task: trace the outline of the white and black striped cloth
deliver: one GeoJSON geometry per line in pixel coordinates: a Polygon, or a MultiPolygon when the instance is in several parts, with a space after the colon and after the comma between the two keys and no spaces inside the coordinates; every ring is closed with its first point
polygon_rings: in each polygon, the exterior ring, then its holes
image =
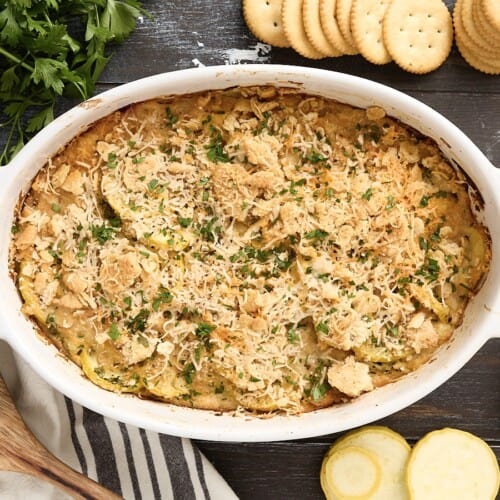
{"type": "MultiPolygon", "coordinates": [[[[15,402],[25,421],[34,434],[53,454],[76,470],[82,472],[127,499],[222,500],[233,500],[237,498],[227,484],[190,440],[156,433],[124,424],[97,414],[75,403],[54,390],[32,371],[6,344],[0,343],[0,370],[15,402]]],[[[69,498],[52,487],[20,474],[1,472],[0,477],[0,499],[61,499],[69,498]]]]}

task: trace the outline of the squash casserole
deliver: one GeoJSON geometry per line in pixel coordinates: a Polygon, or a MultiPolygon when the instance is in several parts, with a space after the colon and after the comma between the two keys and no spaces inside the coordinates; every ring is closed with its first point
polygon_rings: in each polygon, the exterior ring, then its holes
{"type": "Polygon", "coordinates": [[[23,312],[35,320],[41,331],[95,383],[103,388],[202,409],[298,413],[345,402],[420,367],[461,323],[466,305],[479,288],[489,266],[491,254],[488,231],[474,218],[472,207],[475,191],[462,172],[448,163],[434,142],[386,115],[381,108],[360,109],[288,88],[248,87],[161,98],[128,106],[100,120],[68,144],[38,173],[25,197],[20,201],[12,231],[10,262],[23,302],[23,312]]]}

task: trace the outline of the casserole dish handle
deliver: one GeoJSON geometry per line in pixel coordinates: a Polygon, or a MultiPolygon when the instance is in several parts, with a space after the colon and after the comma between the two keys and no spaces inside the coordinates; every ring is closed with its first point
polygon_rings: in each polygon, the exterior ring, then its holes
{"type": "Polygon", "coordinates": [[[0,167],[0,191],[3,191],[3,189],[5,185],[7,180],[11,178],[14,174],[15,172],[15,168],[11,166],[13,164],[11,163],[5,165],[0,167]]]}
{"type": "MultiPolygon", "coordinates": [[[[0,167],[0,231],[9,229],[8,230],[10,234],[11,218],[11,209],[6,207],[8,197],[7,195],[11,181],[16,171],[16,168],[12,166],[12,162],[8,164],[0,167]]],[[[2,314],[5,308],[1,308],[0,313],[0,341],[4,341],[9,342],[10,335],[5,321],[2,320],[2,314]]],[[[0,255],[8,251],[3,245],[0,251],[0,255]]],[[[2,279],[1,287],[5,286],[2,279]]],[[[3,269],[1,274],[4,274],[3,269]]],[[[6,236],[5,234],[2,238],[6,236]]]]}

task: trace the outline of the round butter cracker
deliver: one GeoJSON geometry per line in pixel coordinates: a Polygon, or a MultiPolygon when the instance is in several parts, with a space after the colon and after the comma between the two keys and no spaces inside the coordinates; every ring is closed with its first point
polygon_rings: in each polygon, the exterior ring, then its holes
{"type": "Polygon", "coordinates": [[[374,64],[385,64],[391,61],[392,59],[385,46],[383,35],[383,21],[386,10],[392,0],[353,0],[351,15],[351,30],[357,46],[363,57],[374,64]]]}
{"type": "Polygon", "coordinates": [[[352,4],[353,0],[337,0],[336,9],[336,17],[339,28],[341,33],[344,38],[351,46],[356,47],[356,43],[351,31],[351,16],[352,4]]]}
{"type": "Polygon", "coordinates": [[[282,0],[243,0],[243,14],[246,24],[255,37],[263,42],[276,47],[289,47],[290,45],[285,35],[283,28],[281,13],[282,5],[282,0]]]}
{"type": "Polygon", "coordinates": [[[308,39],[303,24],[302,10],[303,0],[283,0],[281,15],[282,15],[282,21],[285,34],[292,48],[298,53],[306,58],[315,59],[319,59],[323,58],[327,55],[315,49],[308,39]]]}
{"type": "Polygon", "coordinates": [[[490,25],[494,27],[496,31],[500,34],[500,2],[497,0],[479,0],[483,12],[485,17],[488,21],[490,25]]]}
{"type": "Polygon", "coordinates": [[[495,57],[495,52],[491,50],[486,50],[481,46],[477,45],[473,39],[469,35],[464,25],[463,18],[463,10],[466,0],[457,0],[453,13],[453,21],[455,29],[455,38],[458,50],[466,62],[475,69],[488,74],[500,74],[500,63],[499,59],[495,57]]]}
{"type": "Polygon", "coordinates": [[[303,0],[303,8],[302,6],[304,28],[308,39],[315,49],[331,57],[337,57],[342,55],[342,52],[332,45],[326,37],[323,31],[320,19],[319,4],[320,0],[303,0]]]}
{"type": "Polygon", "coordinates": [[[493,26],[488,18],[482,9],[482,5],[479,0],[476,0],[473,11],[473,15],[476,25],[483,35],[485,37],[493,43],[498,48],[500,45],[500,31],[493,26]]]}
{"type": "Polygon", "coordinates": [[[456,41],[457,47],[460,53],[467,63],[474,68],[484,73],[492,75],[500,75],[500,62],[493,63],[481,57],[476,53],[472,51],[470,47],[466,45],[463,38],[457,34],[456,41]]]}
{"type": "Polygon", "coordinates": [[[354,55],[359,53],[357,48],[348,43],[346,39],[343,36],[339,28],[336,17],[336,10],[337,0],[320,0],[319,7],[320,13],[320,17],[322,28],[326,37],[331,44],[344,54],[349,55],[354,55]]]}
{"type": "MultiPolygon", "coordinates": [[[[461,15],[461,19],[463,26],[469,37],[473,40],[476,45],[489,49],[491,46],[488,42],[488,40],[484,38],[476,26],[473,16],[474,0],[463,0],[460,7],[461,15]]],[[[457,8],[458,0],[454,7],[457,8]]]]}
{"type": "Polygon", "coordinates": [[[416,2],[405,0],[394,0],[387,9],[383,24],[383,31],[386,47],[393,59],[400,67],[412,73],[421,74],[435,70],[445,61],[451,50],[453,38],[453,27],[451,17],[446,5],[439,0],[420,0],[416,2]]]}
{"type": "Polygon", "coordinates": [[[462,47],[466,46],[470,53],[475,54],[480,58],[487,60],[491,59],[491,60],[495,59],[495,51],[489,47],[485,48],[484,46],[477,44],[474,38],[468,32],[464,19],[464,11],[469,0],[457,0],[453,12],[453,21],[455,32],[455,38],[460,38],[462,47]]]}

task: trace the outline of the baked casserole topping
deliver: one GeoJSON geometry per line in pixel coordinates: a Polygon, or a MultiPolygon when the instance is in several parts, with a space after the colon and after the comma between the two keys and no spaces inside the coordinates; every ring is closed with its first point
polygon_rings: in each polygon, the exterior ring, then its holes
{"type": "Polygon", "coordinates": [[[381,108],[359,109],[291,89],[253,87],[169,97],[135,104],[107,116],[72,141],[40,171],[19,207],[14,226],[10,258],[27,315],[35,319],[42,331],[101,388],[207,409],[298,413],[343,402],[387,383],[423,364],[461,323],[466,304],[479,287],[490,263],[488,231],[475,220],[471,208],[471,187],[460,170],[451,167],[434,143],[385,115],[381,108]]]}

